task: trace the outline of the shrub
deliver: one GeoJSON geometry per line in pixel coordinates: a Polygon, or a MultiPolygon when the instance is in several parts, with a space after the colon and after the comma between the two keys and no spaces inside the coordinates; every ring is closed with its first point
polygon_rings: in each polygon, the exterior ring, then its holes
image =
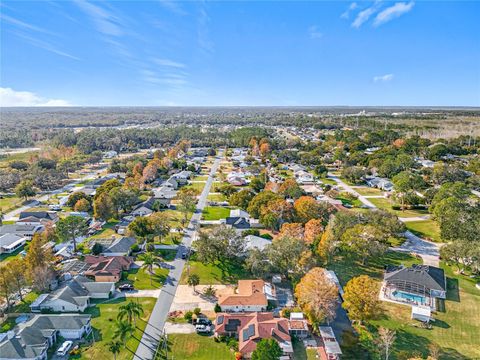
{"type": "Polygon", "coordinates": [[[273,236],[267,233],[260,235],[260,237],[270,240],[274,239],[273,238],[273,236]]]}
{"type": "Polygon", "coordinates": [[[246,230],[242,232],[242,236],[246,236],[250,235],[259,236],[260,233],[258,229],[249,229],[247,230],[246,230]]]}
{"type": "Polygon", "coordinates": [[[193,317],[193,312],[191,311],[187,311],[184,315],[184,319],[189,322],[191,322],[193,317]]]}
{"type": "Polygon", "coordinates": [[[149,242],[146,246],[146,251],[148,252],[152,252],[156,249],[155,248],[154,244],[150,243],[149,242]]]}
{"type": "Polygon", "coordinates": [[[92,248],[91,251],[93,255],[99,255],[103,250],[103,246],[101,244],[97,243],[95,243],[92,248]]]}
{"type": "Polygon", "coordinates": [[[216,302],[214,309],[215,312],[217,313],[222,311],[221,306],[217,303],[216,302]]]}
{"type": "Polygon", "coordinates": [[[194,308],[193,313],[198,316],[199,315],[201,314],[201,309],[199,307],[195,307],[197,308],[194,308]]]}
{"type": "Polygon", "coordinates": [[[136,252],[140,251],[140,248],[138,244],[133,244],[130,249],[131,249],[132,252],[136,252]]]}

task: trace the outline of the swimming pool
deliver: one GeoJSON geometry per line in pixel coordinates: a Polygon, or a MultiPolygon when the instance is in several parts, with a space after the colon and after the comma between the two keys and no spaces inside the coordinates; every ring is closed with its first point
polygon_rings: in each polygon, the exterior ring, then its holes
{"type": "Polygon", "coordinates": [[[392,292],[392,296],[397,299],[401,301],[401,300],[405,300],[419,304],[423,304],[427,303],[425,297],[418,295],[407,293],[400,291],[396,290],[392,292]]]}

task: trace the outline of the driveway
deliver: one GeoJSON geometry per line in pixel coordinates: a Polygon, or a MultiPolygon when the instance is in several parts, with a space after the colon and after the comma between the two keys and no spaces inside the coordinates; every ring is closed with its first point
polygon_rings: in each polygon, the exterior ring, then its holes
{"type": "MultiPolygon", "coordinates": [[[[424,264],[439,267],[439,249],[441,245],[425,240],[415,235],[407,230],[404,234],[407,240],[399,247],[391,248],[392,250],[396,251],[416,254],[421,257],[424,264]]],[[[364,196],[360,195],[354,188],[348,185],[336,176],[329,173],[328,177],[334,180],[341,187],[346,191],[358,196],[358,198],[367,208],[376,209],[378,208],[364,196]]],[[[403,222],[414,221],[419,221],[428,219],[429,215],[411,218],[399,218],[399,220],[403,222]]]]}
{"type": "Polygon", "coordinates": [[[158,298],[160,294],[161,290],[162,289],[153,289],[149,290],[138,290],[121,292],[119,291],[115,293],[114,297],[117,298],[126,297],[126,298],[147,297],[158,298]]]}
{"type": "Polygon", "coordinates": [[[204,208],[206,206],[207,198],[213,182],[213,178],[218,168],[224,152],[220,150],[213,164],[204,188],[199,198],[195,212],[192,216],[182,241],[181,245],[179,245],[177,255],[174,261],[170,263],[172,267],[165,281],[146,327],[140,343],[134,356],[135,360],[153,359],[159,340],[162,335],[165,323],[176,292],[181,275],[187,259],[181,259],[181,254],[188,251],[197,232],[197,228],[204,208]]]}
{"type": "Polygon", "coordinates": [[[176,324],[168,322],[166,322],[165,325],[164,329],[165,333],[170,334],[191,334],[196,332],[195,327],[191,324],[176,324]]]}

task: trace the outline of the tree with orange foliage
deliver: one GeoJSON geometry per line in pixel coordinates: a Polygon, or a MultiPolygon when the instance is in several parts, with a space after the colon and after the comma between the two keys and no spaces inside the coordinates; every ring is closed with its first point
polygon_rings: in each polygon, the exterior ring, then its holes
{"type": "Polygon", "coordinates": [[[303,240],[304,238],[304,229],[302,224],[300,223],[284,223],[281,228],[279,235],[279,237],[290,237],[303,240]]]}
{"type": "Polygon", "coordinates": [[[325,269],[318,267],[314,267],[300,280],[295,289],[295,294],[298,303],[304,312],[305,312],[312,323],[317,324],[326,320],[331,321],[335,316],[338,300],[338,287],[327,277],[325,269]]]}
{"type": "Polygon", "coordinates": [[[320,239],[323,233],[324,227],[322,223],[322,220],[316,219],[312,219],[305,223],[304,235],[304,239],[306,243],[310,244],[314,243],[317,239],[320,239]]]}
{"type": "Polygon", "coordinates": [[[260,222],[269,228],[273,230],[279,230],[282,225],[287,222],[291,222],[294,216],[294,212],[293,208],[291,204],[282,199],[274,200],[267,203],[267,206],[261,209],[260,218],[260,222]]]}
{"type": "Polygon", "coordinates": [[[143,174],[143,166],[141,162],[137,162],[134,166],[132,172],[134,176],[140,175],[141,177],[143,174]]]}
{"type": "Polygon", "coordinates": [[[142,179],[144,183],[149,183],[156,179],[158,168],[155,162],[151,161],[147,164],[143,170],[142,175],[142,179]]]}
{"type": "Polygon", "coordinates": [[[393,144],[396,148],[400,148],[404,146],[406,141],[403,139],[399,139],[401,138],[397,139],[393,142],[393,144]]]}
{"type": "Polygon", "coordinates": [[[295,179],[286,179],[280,186],[279,191],[283,196],[287,198],[296,199],[303,195],[305,193],[302,189],[298,184],[295,179]]]}
{"type": "Polygon", "coordinates": [[[276,193],[279,191],[280,185],[279,183],[275,182],[268,182],[265,186],[264,190],[266,191],[270,191],[276,193]]]}
{"type": "Polygon", "coordinates": [[[300,222],[305,223],[312,219],[318,219],[322,221],[322,222],[326,222],[330,213],[330,208],[327,204],[316,201],[313,197],[309,196],[302,196],[295,201],[294,206],[296,212],[297,220],[300,222]]]}
{"type": "Polygon", "coordinates": [[[269,154],[271,150],[270,145],[268,142],[264,142],[266,143],[261,144],[259,150],[262,157],[265,157],[269,154]]]}

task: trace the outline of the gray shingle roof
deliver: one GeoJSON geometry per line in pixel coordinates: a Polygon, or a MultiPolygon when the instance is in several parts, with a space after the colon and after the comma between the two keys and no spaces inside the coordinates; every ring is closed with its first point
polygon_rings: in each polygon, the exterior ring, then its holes
{"type": "Polygon", "coordinates": [[[384,277],[385,281],[393,283],[398,282],[405,282],[417,284],[431,290],[446,291],[446,286],[445,275],[443,269],[426,265],[413,265],[409,268],[394,268],[387,271],[384,277]]]}

